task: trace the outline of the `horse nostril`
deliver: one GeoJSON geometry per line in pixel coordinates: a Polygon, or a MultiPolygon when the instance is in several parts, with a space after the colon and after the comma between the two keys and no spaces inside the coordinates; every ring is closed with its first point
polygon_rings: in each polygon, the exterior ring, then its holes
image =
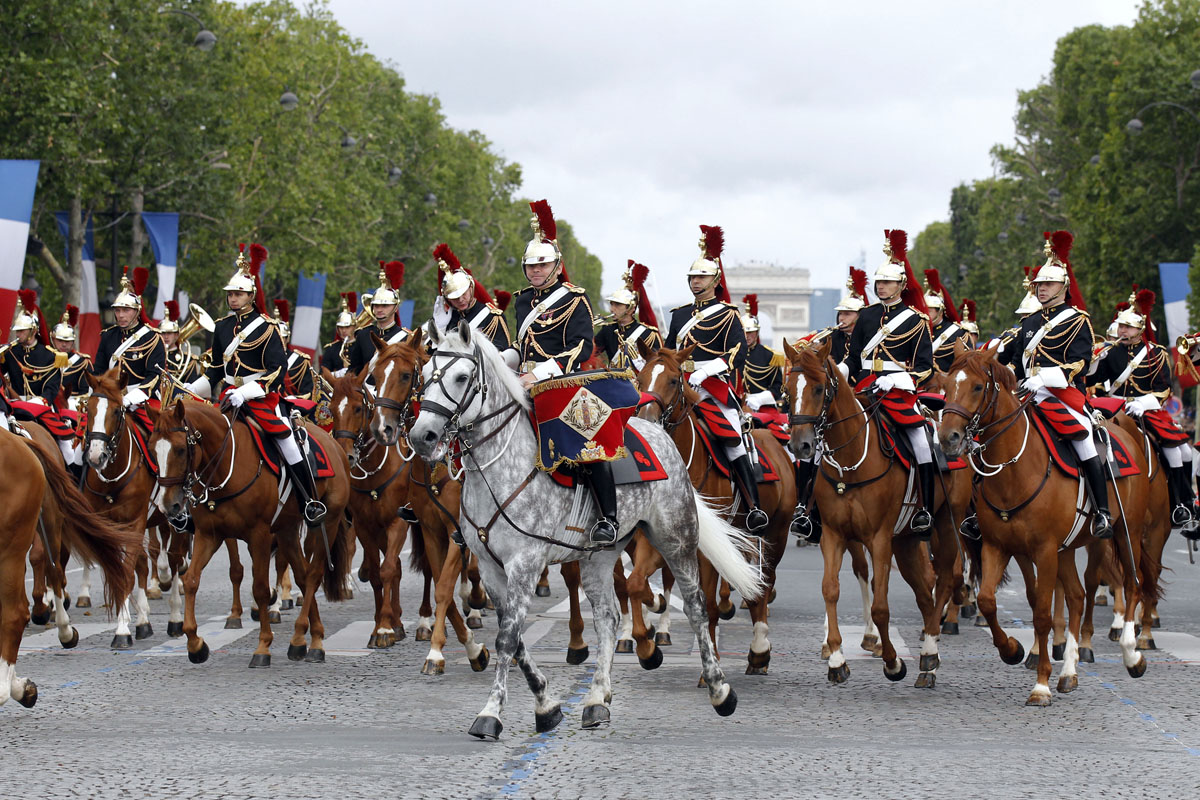
{"type": "Polygon", "coordinates": [[[431,445],[435,443],[437,438],[436,434],[432,431],[426,431],[422,436],[422,442],[427,445],[431,445]]]}

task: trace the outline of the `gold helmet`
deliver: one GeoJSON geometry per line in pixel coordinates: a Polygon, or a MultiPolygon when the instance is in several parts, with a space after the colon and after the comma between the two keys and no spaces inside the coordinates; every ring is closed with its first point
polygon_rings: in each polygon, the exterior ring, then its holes
{"type": "Polygon", "coordinates": [[[979,332],[977,321],[977,310],[975,301],[971,299],[964,299],[961,304],[959,312],[960,322],[960,327],[972,334],[978,336],[979,332]]]}
{"type": "Polygon", "coordinates": [[[52,334],[53,338],[62,341],[75,341],[76,337],[76,328],[78,323],[79,307],[68,303],[60,321],[53,330],[52,334]]]}
{"type": "Polygon", "coordinates": [[[125,267],[121,280],[121,289],[111,305],[111,308],[128,308],[138,310],[142,309],[142,297],[148,284],[149,274],[147,268],[139,267],[134,269],[132,282],[130,281],[128,267],[125,267]]]}
{"type": "Polygon", "coordinates": [[[530,222],[534,237],[527,246],[522,261],[522,266],[561,262],[562,254],[557,241],[557,225],[547,200],[532,201],[530,205],[533,215],[530,222]]]}
{"type": "Polygon", "coordinates": [[[257,271],[255,267],[256,262],[260,268],[267,255],[266,248],[258,244],[251,244],[250,249],[250,259],[246,259],[245,244],[239,244],[239,254],[235,262],[236,270],[222,291],[240,291],[254,295],[257,290],[257,283],[255,279],[257,271]]]}
{"type": "Polygon", "coordinates": [[[10,330],[12,332],[40,329],[40,318],[36,291],[31,289],[20,289],[18,293],[18,300],[10,330]]]}
{"type": "Polygon", "coordinates": [[[903,285],[907,283],[906,255],[907,247],[907,235],[904,230],[885,230],[885,244],[883,250],[886,260],[876,271],[873,278],[873,282],[882,281],[896,281],[903,285]]]}
{"type": "Polygon", "coordinates": [[[380,270],[379,275],[380,287],[371,295],[370,305],[399,305],[399,296],[397,290],[404,282],[404,265],[401,261],[380,262],[380,270]]]}
{"type": "Polygon", "coordinates": [[[1041,305],[1032,291],[1032,281],[1031,276],[1032,272],[1030,267],[1023,267],[1025,276],[1022,282],[1025,294],[1015,313],[1022,316],[1037,312],[1041,309],[1041,305]]]}
{"type": "Polygon", "coordinates": [[[627,269],[622,276],[623,286],[605,297],[605,300],[612,303],[617,303],[629,306],[636,306],[638,303],[638,295],[634,288],[634,283],[632,273],[635,263],[632,259],[628,259],[627,269]]]}
{"type": "Polygon", "coordinates": [[[860,312],[866,305],[867,278],[865,270],[849,267],[850,276],[846,284],[849,293],[842,298],[835,308],[835,311],[860,312]]]}
{"type": "Polygon", "coordinates": [[[273,301],[274,309],[274,318],[280,336],[284,341],[286,345],[290,340],[290,305],[287,299],[278,298],[273,301]]]}
{"type": "Polygon", "coordinates": [[[744,332],[758,332],[760,328],[758,317],[758,301],[757,294],[747,294],[742,299],[746,306],[746,313],[740,314],[740,319],[744,332]]]}
{"type": "Polygon", "coordinates": [[[438,264],[439,270],[443,275],[441,283],[441,292],[446,300],[453,300],[461,297],[474,288],[475,281],[472,275],[462,267],[461,263],[447,243],[441,243],[434,249],[433,254],[438,264]]]}
{"type": "Polygon", "coordinates": [[[356,325],[355,313],[358,303],[357,292],[345,292],[340,294],[341,300],[341,309],[335,321],[335,327],[350,327],[356,325]]]}
{"type": "Polygon", "coordinates": [[[1152,290],[1146,289],[1139,290],[1135,284],[1133,290],[1128,299],[1129,306],[1120,312],[1113,322],[1118,325],[1126,325],[1142,331],[1153,341],[1153,326],[1149,319],[1157,295],[1152,290]]]}
{"type": "Polygon", "coordinates": [[[723,230],[718,226],[700,225],[702,234],[698,244],[701,252],[700,257],[693,262],[688,272],[688,276],[719,276],[722,272],[720,259],[723,251],[723,230]]]}
{"type": "Polygon", "coordinates": [[[180,310],[177,300],[164,301],[165,316],[158,326],[158,333],[179,333],[179,328],[178,321],[180,317],[180,310]]]}

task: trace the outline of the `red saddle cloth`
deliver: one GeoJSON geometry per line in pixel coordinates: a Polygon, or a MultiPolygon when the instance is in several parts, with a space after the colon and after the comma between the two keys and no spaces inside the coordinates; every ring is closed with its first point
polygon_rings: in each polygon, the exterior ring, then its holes
{"type": "MultiPolygon", "coordinates": [[[[917,405],[918,393],[897,389],[892,389],[882,396],[880,407],[883,411],[894,424],[899,427],[914,427],[925,423],[926,419],[917,405]]],[[[859,394],[867,391],[874,383],[878,376],[872,374],[860,381],[855,388],[855,392],[859,394]]]]}
{"type": "MultiPolygon", "coordinates": [[[[620,485],[663,480],[668,477],[656,453],[642,435],[631,427],[626,427],[624,431],[624,445],[627,455],[622,458],[610,462],[613,472],[614,484],[620,485]]],[[[575,476],[570,464],[549,474],[556,482],[567,487],[573,487],[575,483],[575,476]]]]}
{"type": "Polygon", "coordinates": [[[755,427],[767,430],[786,448],[790,443],[790,432],[788,424],[788,415],[775,408],[764,408],[750,414],[755,427]]]}
{"type": "Polygon", "coordinates": [[[1107,419],[1111,419],[1124,408],[1124,398],[1116,397],[1093,397],[1088,400],[1089,405],[1094,409],[1098,411],[1107,419]]]}
{"type": "MultiPolygon", "coordinates": [[[[714,442],[704,425],[698,425],[697,430],[704,445],[719,473],[728,478],[730,474],[723,449],[725,445],[718,441],[714,442]],[[721,445],[722,449],[718,455],[717,445],[721,445]]],[[[762,474],[758,479],[759,483],[778,482],[780,478],[772,463],[760,446],[756,443],[759,465],[762,474]]]]}
{"type": "Polygon", "coordinates": [[[1157,410],[1146,411],[1142,416],[1143,427],[1148,431],[1162,444],[1166,446],[1176,446],[1190,443],[1191,437],[1179,427],[1166,409],[1155,409],[1157,410]]]}
{"type": "Polygon", "coordinates": [[[25,421],[36,421],[48,430],[54,438],[59,439],[75,438],[77,430],[66,421],[52,408],[39,403],[16,400],[11,400],[10,404],[17,419],[25,421]]]}
{"type": "MultiPolygon", "coordinates": [[[[906,470],[911,470],[915,459],[906,435],[902,436],[895,435],[883,419],[877,419],[877,429],[886,449],[891,451],[897,459],[906,470]]],[[[966,468],[967,464],[960,456],[953,459],[946,459],[946,468],[952,471],[966,468]]],[[[939,456],[935,454],[935,463],[938,463],[939,456]]],[[[932,424],[926,420],[926,424],[932,428],[932,424]]],[[[936,442],[936,435],[933,440],[936,442]]],[[[939,457],[944,458],[944,454],[939,457]]]]}
{"type": "Polygon", "coordinates": [[[710,398],[704,398],[694,407],[707,433],[720,444],[728,446],[734,446],[741,441],[741,432],[732,427],[716,401],[710,398]]]}
{"type": "MultiPolygon", "coordinates": [[[[254,425],[246,425],[264,463],[272,474],[279,478],[282,463],[278,448],[272,443],[268,443],[262,432],[254,425]]],[[[308,439],[308,447],[307,458],[317,480],[333,477],[334,473],[332,462],[321,443],[311,436],[308,439]]]]}
{"type": "Polygon", "coordinates": [[[1035,418],[1040,418],[1050,426],[1057,435],[1067,440],[1080,440],[1086,438],[1089,434],[1088,429],[1077,420],[1069,411],[1067,405],[1055,397],[1050,397],[1034,405],[1036,411],[1035,418]]]}
{"type": "MultiPolygon", "coordinates": [[[[1059,470],[1070,477],[1075,478],[1079,477],[1078,460],[1071,443],[1055,433],[1052,425],[1039,412],[1031,415],[1035,428],[1045,444],[1051,456],[1051,460],[1059,470]]],[[[1114,474],[1119,478],[1140,474],[1141,471],[1136,462],[1120,440],[1114,436],[1111,438],[1113,453],[1112,465],[1114,474]]]]}
{"type": "MultiPolygon", "coordinates": [[[[262,429],[269,436],[276,437],[290,434],[290,430],[275,412],[281,400],[277,392],[271,392],[260,398],[246,401],[241,407],[241,412],[251,417],[262,429]]],[[[232,387],[227,387],[221,396],[222,400],[232,391],[232,387]]]]}

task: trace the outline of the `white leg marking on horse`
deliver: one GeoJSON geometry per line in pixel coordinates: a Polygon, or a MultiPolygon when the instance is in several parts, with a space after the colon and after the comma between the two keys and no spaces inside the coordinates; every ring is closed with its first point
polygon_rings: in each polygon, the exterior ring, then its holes
{"type": "Polygon", "coordinates": [[[840,647],[829,655],[828,666],[831,669],[836,669],[842,667],[846,661],[844,654],[840,647]]]}
{"type": "Polygon", "coordinates": [[[762,621],[754,623],[753,637],[749,647],[752,652],[761,654],[770,651],[771,646],[768,637],[768,626],[766,622],[762,621]]]}
{"type": "Polygon", "coordinates": [[[1035,695],[1049,697],[1051,696],[1050,690],[1048,684],[1037,683],[1031,693],[1031,696],[1035,695]]]}
{"type": "Polygon", "coordinates": [[[656,631],[664,633],[669,633],[670,629],[670,621],[671,605],[670,607],[671,593],[670,589],[663,592],[664,602],[664,609],[659,617],[658,623],[656,627],[656,631]]]}
{"type": "Polygon", "coordinates": [[[730,684],[724,682],[716,696],[711,698],[713,706],[718,706],[727,699],[731,690],[732,690],[730,684]]]}
{"type": "Polygon", "coordinates": [[[158,578],[160,583],[167,583],[171,581],[170,567],[166,544],[164,543],[157,560],[158,578]]]}
{"type": "Polygon", "coordinates": [[[472,619],[481,621],[482,617],[481,610],[477,609],[470,609],[466,616],[467,620],[472,620],[472,619]]]}
{"type": "Polygon", "coordinates": [[[1114,630],[1118,630],[1123,628],[1125,623],[1124,615],[1114,611],[1113,618],[1110,628],[1114,630]]]}
{"type": "Polygon", "coordinates": [[[15,676],[15,664],[9,664],[6,660],[0,659],[0,687],[4,687],[0,691],[0,705],[2,705],[8,700],[10,696],[17,697],[15,693],[17,680],[15,676]]]}
{"type": "Polygon", "coordinates": [[[130,620],[129,601],[127,597],[122,604],[118,614],[117,627],[114,635],[132,635],[129,626],[130,620]]]}
{"type": "Polygon", "coordinates": [[[924,634],[920,654],[921,656],[934,655],[938,655],[938,645],[937,638],[928,634],[924,634]]]}
{"type": "Polygon", "coordinates": [[[418,618],[418,622],[417,626],[418,630],[422,629],[432,631],[434,619],[431,617],[425,617],[423,616],[418,618]]]}
{"type": "Polygon", "coordinates": [[[632,639],[632,630],[633,626],[632,621],[632,615],[627,613],[628,614],[622,614],[620,625],[619,640],[628,640],[632,639]]]}
{"type": "Polygon", "coordinates": [[[1068,631],[1066,637],[1066,641],[1063,665],[1061,671],[1060,676],[1072,676],[1076,675],[1076,667],[1078,660],[1078,644],[1072,632],[1068,631]]]}
{"type": "Polygon", "coordinates": [[[467,640],[464,644],[468,658],[472,660],[476,659],[482,651],[483,647],[480,643],[475,640],[471,631],[468,631],[467,636],[467,640]]]}
{"type": "Polygon", "coordinates": [[[427,661],[444,662],[445,658],[441,650],[435,647],[431,646],[426,659],[427,661]]]}
{"type": "Polygon", "coordinates": [[[1124,665],[1128,668],[1132,668],[1139,663],[1141,656],[1136,649],[1136,642],[1135,623],[1131,620],[1125,622],[1120,640],[1124,665]]]}
{"type": "Polygon", "coordinates": [[[79,592],[77,594],[77,600],[80,598],[86,598],[90,599],[90,588],[92,568],[85,565],[83,568],[79,592]]]}
{"type": "Polygon", "coordinates": [[[71,640],[70,618],[65,607],[64,598],[59,595],[54,596],[55,612],[55,623],[58,630],[58,637],[61,643],[71,640]]]}
{"type": "MultiPolygon", "coordinates": [[[[103,435],[107,434],[105,426],[109,401],[106,397],[97,397],[96,414],[92,422],[92,432],[103,435]]],[[[88,443],[87,454],[87,459],[93,467],[98,467],[103,456],[104,450],[104,445],[100,440],[94,439],[88,443]]]]}
{"type": "MultiPolygon", "coordinates": [[[[871,613],[872,599],[872,593],[870,583],[864,578],[856,576],[859,582],[862,599],[862,603],[864,624],[864,635],[870,635],[878,637],[879,633],[878,629],[875,624],[871,613]]],[[[828,620],[826,617],[826,639],[828,631],[828,620]]]]}
{"type": "Polygon", "coordinates": [[[179,576],[175,576],[168,596],[169,616],[169,622],[183,622],[183,597],[182,580],[179,576]]]}
{"type": "Polygon", "coordinates": [[[140,587],[135,585],[133,592],[134,605],[136,610],[136,624],[141,625],[149,622],[148,616],[150,608],[147,596],[145,590],[140,587]]]}

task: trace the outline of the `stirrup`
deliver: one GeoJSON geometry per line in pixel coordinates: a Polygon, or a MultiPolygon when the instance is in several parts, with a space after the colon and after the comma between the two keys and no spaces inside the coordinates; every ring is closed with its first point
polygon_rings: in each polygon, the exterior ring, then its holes
{"type": "MultiPolygon", "coordinates": [[[[910,521],[910,529],[916,533],[924,533],[931,530],[933,523],[932,514],[925,508],[920,508],[914,515],[910,521]]],[[[920,537],[924,539],[929,537],[920,537]]]]}
{"type": "Polygon", "coordinates": [[[1093,537],[1099,540],[1109,539],[1113,539],[1113,532],[1110,515],[1107,511],[1097,510],[1093,521],[1092,532],[1093,537]]]}
{"type": "Polygon", "coordinates": [[[465,539],[464,539],[460,529],[456,525],[450,533],[450,538],[455,545],[462,547],[466,545],[465,539]]]}
{"type": "Polygon", "coordinates": [[[756,506],[749,510],[746,514],[745,522],[748,534],[758,536],[762,536],[761,531],[766,528],[769,522],[769,516],[760,508],[756,506]]]}
{"type": "Polygon", "coordinates": [[[1180,503],[1173,508],[1171,515],[1171,522],[1174,527],[1182,527],[1188,523],[1193,521],[1193,517],[1191,512],[1185,504],[1180,503]]]}
{"type": "Polygon", "coordinates": [[[316,499],[310,499],[306,504],[303,511],[306,522],[310,525],[316,526],[322,523],[325,518],[327,513],[327,509],[324,503],[316,499]]]}
{"type": "Polygon", "coordinates": [[[815,528],[807,510],[803,504],[799,504],[796,509],[789,527],[789,532],[793,535],[803,540],[812,542],[815,528]]]}
{"type": "Polygon", "coordinates": [[[615,521],[606,517],[600,517],[593,526],[590,532],[590,539],[592,544],[600,546],[609,546],[614,545],[617,540],[618,534],[617,527],[615,521]]]}
{"type": "Polygon", "coordinates": [[[959,532],[964,536],[973,540],[979,540],[982,536],[979,528],[977,516],[975,514],[971,514],[960,523],[959,532]]]}

